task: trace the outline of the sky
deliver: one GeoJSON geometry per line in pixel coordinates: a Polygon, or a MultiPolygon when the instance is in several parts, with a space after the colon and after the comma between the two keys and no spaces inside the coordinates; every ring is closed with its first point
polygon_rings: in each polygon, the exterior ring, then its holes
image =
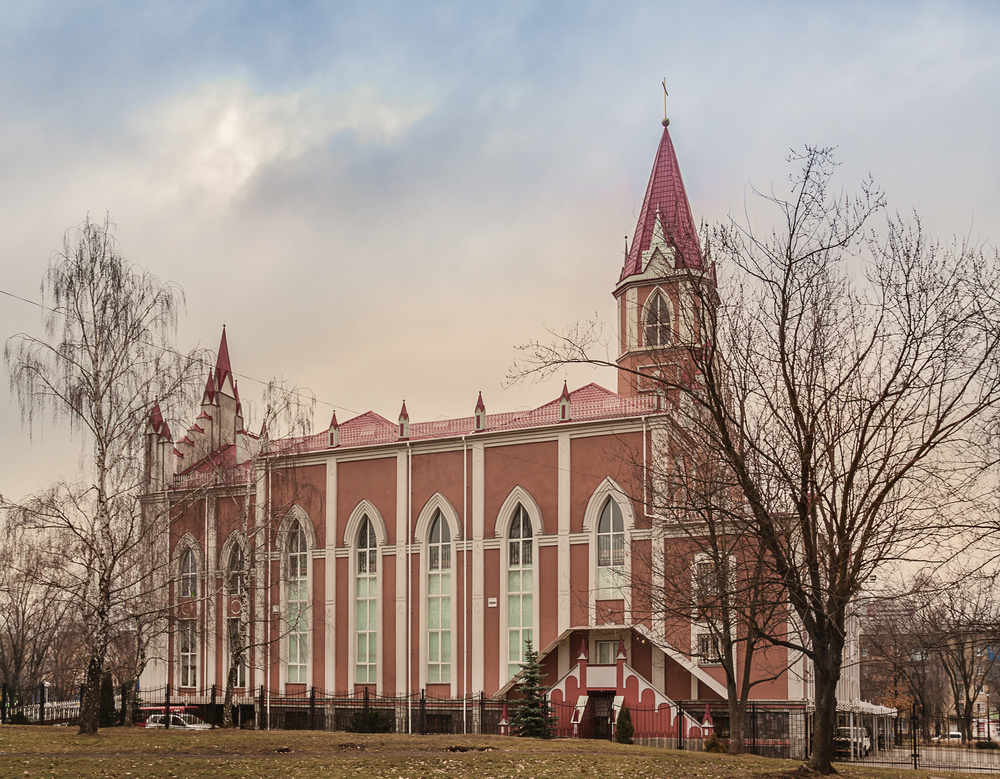
{"type": "MultiPolygon", "coordinates": [[[[695,218],[712,224],[742,215],[753,188],[780,190],[793,170],[785,157],[808,144],[837,147],[837,185],[854,192],[869,173],[881,186],[894,213],[919,214],[927,231],[946,242],[957,236],[992,250],[1000,241],[1000,5],[990,2],[504,2],[43,2],[0,4],[0,293],[0,335],[42,334],[39,308],[14,296],[40,303],[39,283],[67,228],[109,214],[125,257],[184,289],[187,304],[176,336],[179,348],[217,348],[223,325],[251,424],[262,381],[279,376],[316,394],[316,431],[370,409],[394,421],[405,398],[412,421],[471,415],[480,390],[490,413],[537,406],[592,380],[614,388],[614,373],[585,367],[563,372],[546,383],[505,386],[517,345],[596,315],[610,330],[624,238],[632,234],[662,128],[664,77],[671,132],[695,218]]],[[[78,469],[81,445],[56,424],[24,428],[12,393],[0,398],[0,494],[16,499],[78,469]]],[[[753,210],[756,227],[769,230],[768,214],[753,210]]]]}

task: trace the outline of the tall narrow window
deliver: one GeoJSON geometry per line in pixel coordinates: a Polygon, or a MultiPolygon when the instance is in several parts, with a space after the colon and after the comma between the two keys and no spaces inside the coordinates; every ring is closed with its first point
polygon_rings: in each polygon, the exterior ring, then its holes
{"type": "Polygon", "coordinates": [[[308,636],[307,616],[308,602],[307,573],[308,553],[306,535],[301,524],[297,519],[289,530],[286,567],[287,573],[288,670],[287,682],[292,683],[303,683],[307,682],[308,636]]]}
{"type": "Polygon", "coordinates": [[[245,558],[243,549],[240,545],[234,543],[229,556],[228,565],[228,583],[227,581],[228,594],[233,597],[242,597],[245,593],[245,558]]]}
{"type": "Polygon", "coordinates": [[[670,335],[670,319],[669,308],[663,295],[657,292],[647,305],[645,327],[645,346],[650,347],[664,346],[668,344],[670,335]]]}
{"type": "Polygon", "coordinates": [[[598,525],[597,544],[597,586],[599,598],[616,598],[620,596],[620,587],[625,559],[624,523],[621,509],[612,498],[608,498],[602,511],[598,525]]]}
{"type": "Polygon", "coordinates": [[[189,548],[184,553],[181,559],[180,572],[180,597],[197,597],[197,557],[195,551],[189,548]]]}
{"type": "Polygon", "coordinates": [[[428,544],[428,574],[427,591],[428,625],[427,648],[427,683],[450,683],[451,679],[451,545],[449,528],[439,510],[432,520],[428,544]]]}
{"type": "Polygon", "coordinates": [[[377,601],[378,597],[377,578],[377,542],[373,525],[369,518],[365,516],[358,536],[357,553],[355,608],[356,654],[356,683],[373,684],[377,682],[377,601]]]}
{"type": "Polygon", "coordinates": [[[508,641],[508,679],[519,671],[524,660],[525,644],[533,639],[533,551],[532,530],[529,517],[523,506],[518,505],[511,523],[508,536],[507,607],[508,641]]]}
{"type": "Polygon", "coordinates": [[[192,688],[197,686],[197,636],[194,620],[184,620],[179,623],[179,641],[178,651],[181,671],[180,686],[192,688]]]}
{"type": "Polygon", "coordinates": [[[234,656],[238,657],[235,664],[236,674],[235,688],[245,688],[247,685],[246,663],[244,642],[240,639],[240,619],[237,617],[228,619],[228,635],[229,659],[228,666],[232,667],[234,656]],[[240,653],[236,655],[237,650],[240,653]]]}

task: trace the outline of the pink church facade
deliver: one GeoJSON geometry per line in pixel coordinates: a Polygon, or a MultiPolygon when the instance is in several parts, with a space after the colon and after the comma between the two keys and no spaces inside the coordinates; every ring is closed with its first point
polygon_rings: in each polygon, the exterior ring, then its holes
{"type": "MultiPolygon", "coordinates": [[[[531,411],[488,414],[481,396],[471,416],[435,422],[411,422],[405,405],[395,423],[370,411],[311,436],[273,441],[246,431],[224,331],[216,367],[208,377],[201,413],[182,438],[174,441],[157,408],[151,415],[147,436],[150,504],[169,514],[171,630],[143,679],[144,688],[168,684],[178,697],[225,685],[234,629],[245,622],[247,656],[237,687],[249,696],[262,687],[277,696],[322,691],[402,696],[421,692],[437,698],[513,697],[513,680],[528,640],[540,651],[552,702],[566,706],[567,728],[578,722],[589,696],[665,711],[673,727],[681,717],[691,729],[702,723],[687,712],[726,700],[725,677],[719,665],[698,654],[698,626],[661,624],[650,613],[647,588],[634,588],[633,560],[655,554],[692,556],[690,549],[654,534],[642,464],[659,455],[655,434],[670,406],[647,384],[622,371],[616,392],[590,383],[531,411]],[[234,576],[250,557],[250,577],[234,576]]],[[[615,289],[621,366],[648,372],[685,372],[682,341],[700,337],[683,308],[698,304],[690,284],[709,279],[669,134],[664,127],[632,245],[615,289]]],[[[761,654],[762,669],[787,668],[751,693],[759,701],[805,709],[808,695],[805,663],[782,649],[761,654]]]]}

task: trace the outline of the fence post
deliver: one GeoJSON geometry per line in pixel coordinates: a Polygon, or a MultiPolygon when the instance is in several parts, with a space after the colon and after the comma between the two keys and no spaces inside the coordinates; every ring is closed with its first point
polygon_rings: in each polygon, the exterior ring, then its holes
{"type": "Polygon", "coordinates": [[[420,710],[420,735],[426,735],[426,696],[425,698],[426,689],[421,687],[420,710]]]}
{"type": "Polygon", "coordinates": [[[128,682],[123,682],[120,689],[120,702],[119,725],[124,726],[126,721],[127,709],[128,706],[127,701],[127,695],[129,688],[128,682]]]}
{"type": "Polygon", "coordinates": [[[213,683],[211,687],[210,712],[211,724],[211,728],[215,730],[217,719],[217,685],[213,683]]]}
{"type": "Polygon", "coordinates": [[[315,686],[310,686],[309,707],[309,730],[316,730],[316,690],[315,686]]]}
{"type": "Polygon", "coordinates": [[[166,686],[165,694],[164,713],[164,718],[165,728],[170,728],[170,722],[171,718],[170,713],[170,685],[169,682],[166,686]]]}
{"type": "Polygon", "coordinates": [[[258,729],[262,730],[266,730],[265,696],[264,685],[262,684],[259,689],[259,701],[258,705],[259,709],[258,722],[258,729]]]}
{"type": "Polygon", "coordinates": [[[45,698],[46,689],[44,684],[39,684],[39,725],[45,725],[45,705],[46,701],[45,698]]]}
{"type": "Polygon", "coordinates": [[[914,769],[918,769],[919,755],[917,745],[918,717],[917,712],[917,704],[913,704],[911,710],[911,722],[912,756],[913,765],[914,769]]]}
{"type": "Polygon", "coordinates": [[[757,709],[756,704],[751,704],[752,712],[752,753],[755,755],[759,755],[757,740],[758,731],[757,714],[757,709]]]}
{"type": "Polygon", "coordinates": [[[8,698],[8,688],[7,683],[3,683],[0,687],[0,724],[5,724],[7,720],[8,698]]]}
{"type": "Polygon", "coordinates": [[[482,735],[486,731],[484,730],[485,724],[485,700],[484,691],[480,691],[479,708],[479,723],[478,734],[482,735]]]}

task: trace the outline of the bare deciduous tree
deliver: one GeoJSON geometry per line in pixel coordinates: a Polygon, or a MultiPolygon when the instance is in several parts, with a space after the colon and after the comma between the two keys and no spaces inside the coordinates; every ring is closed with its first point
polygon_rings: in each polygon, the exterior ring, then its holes
{"type": "Polygon", "coordinates": [[[170,344],[183,294],[176,288],[123,259],[108,220],[98,223],[88,220],[66,234],[63,251],[56,254],[42,282],[44,337],[20,334],[9,339],[4,350],[12,389],[16,394],[28,429],[41,415],[69,423],[70,430],[85,441],[81,480],[62,481],[43,494],[24,500],[13,508],[23,524],[56,537],[66,557],[67,573],[62,585],[80,610],[88,656],[79,732],[96,733],[101,678],[121,601],[134,595],[132,562],[135,550],[152,545],[141,509],[143,432],[146,415],[155,398],[176,397],[192,389],[197,354],[181,355],[170,344]]]}
{"type": "MultiPolygon", "coordinates": [[[[885,210],[882,194],[868,183],[855,198],[829,191],[834,165],[830,150],[811,148],[791,159],[802,164],[787,196],[759,195],[779,213],[780,227],[770,232],[733,222],[713,230],[711,248],[720,284],[717,292],[710,273],[690,280],[686,315],[702,337],[673,345],[671,357],[682,351],[681,370],[656,378],[694,441],[723,464],[738,492],[747,529],[766,551],[806,640],[777,640],[807,655],[814,671],[816,704],[811,769],[830,774],[839,681],[850,606],[874,571],[886,562],[931,551],[937,534],[954,528],[958,514],[977,500],[988,444],[987,436],[1000,402],[1000,309],[997,257],[962,244],[946,247],[928,241],[918,220],[908,223],[896,217],[872,231],[874,218],[885,210]]],[[[597,341],[586,327],[551,344],[529,344],[514,378],[544,374],[566,363],[616,364],[590,354],[597,341]]]]}

